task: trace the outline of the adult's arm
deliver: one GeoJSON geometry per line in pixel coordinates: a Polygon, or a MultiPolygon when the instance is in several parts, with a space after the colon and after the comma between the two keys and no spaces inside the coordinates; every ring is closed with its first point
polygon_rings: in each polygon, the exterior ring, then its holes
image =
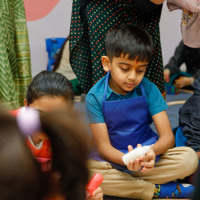
{"type": "Polygon", "coordinates": [[[165,0],[150,0],[151,2],[158,5],[162,4],[165,0]]]}
{"type": "Polygon", "coordinates": [[[154,11],[156,9],[161,6],[161,4],[165,1],[163,0],[136,0],[136,5],[139,10],[145,13],[150,13],[154,11]]]}
{"type": "Polygon", "coordinates": [[[170,71],[170,75],[172,75],[179,72],[179,68],[181,65],[181,64],[185,62],[184,57],[184,48],[185,48],[182,40],[176,48],[174,55],[170,58],[169,62],[165,67],[165,69],[169,69],[170,71]]]}

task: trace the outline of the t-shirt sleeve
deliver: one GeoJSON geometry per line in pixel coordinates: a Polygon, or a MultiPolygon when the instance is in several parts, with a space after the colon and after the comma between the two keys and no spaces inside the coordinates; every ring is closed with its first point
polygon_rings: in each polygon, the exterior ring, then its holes
{"type": "Polygon", "coordinates": [[[167,109],[168,106],[167,105],[160,91],[156,85],[152,83],[149,85],[149,89],[147,103],[148,103],[149,111],[151,115],[152,116],[163,111],[167,109]]]}
{"type": "Polygon", "coordinates": [[[88,95],[86,97],[86,115],[88,123],[105,123],[105,120],[103,115],[102,106],[102,102],[98,99],[97,98],[94,94],[90,93],[88,93],[88,95]]]}

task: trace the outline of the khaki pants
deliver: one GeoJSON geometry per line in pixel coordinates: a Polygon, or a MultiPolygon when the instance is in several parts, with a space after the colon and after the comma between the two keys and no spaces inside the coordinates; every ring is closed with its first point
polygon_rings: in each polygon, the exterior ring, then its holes
{"type": "Polygon", "coordinates": [[[155,164],[155,168],[151,171],[147,173],[143,173],[139,171],[131,174],[126,173],[118,170],[112,167],[112,165],[107,162],[102,162],[94,160],[89,160],[88,163],[89,169],[91,176],[97,172],[103,175],[104,179],[103,183],[101,184],[104,194],[112,196],[125,197],[129,198],[142,199],[148,200],[153,198],[155,188],[155,184],[162,184],[179,179],[183,179],[188,176],[195,172],[198,166],[198,158],[196,152],[192,149],[188,147],[177,147],[168,150],[162,155],[159,161],[155,164]]]}

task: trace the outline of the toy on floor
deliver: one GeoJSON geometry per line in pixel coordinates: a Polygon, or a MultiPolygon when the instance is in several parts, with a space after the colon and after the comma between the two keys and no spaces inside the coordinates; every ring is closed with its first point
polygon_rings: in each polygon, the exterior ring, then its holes
{"type": "Polygon", "coordinates": [[[169,94],[179,94],[179,88],[175,85],[166,85],[166,93],[169,94]]]}

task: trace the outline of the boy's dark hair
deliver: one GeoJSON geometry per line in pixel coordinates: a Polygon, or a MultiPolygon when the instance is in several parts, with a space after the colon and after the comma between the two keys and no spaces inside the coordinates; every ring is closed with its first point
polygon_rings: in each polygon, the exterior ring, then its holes
{"type": "Polygon", "coordinates": [[[129,59],[133,60],[137,58],[138,61],[149,61],[152,55],[153,51],[153,43],[151,37],[147,31],[135,25],[127,24],[123,24],[118,26],[109,32],[108,33],[106,37],[105,42],[106,56],[107,56],[112,60],[113,57],[120,57],[121,55],[126,56],[128,55],[128,59],[129,59]]]}
{"type": "Polygon", "coordinates": [[[73,87],[70,81],[63,75],[59,73],[51,71],[42,71],[34,77],[32,81],[28,87],[26,95],[26,99],[28,104],[29,105],[35,101],[37,99],[43,96],[62,97],[65,99],[67,100],[65,101],[71,100],[72,104],[74,101],[74,94],[73,87]]]}

